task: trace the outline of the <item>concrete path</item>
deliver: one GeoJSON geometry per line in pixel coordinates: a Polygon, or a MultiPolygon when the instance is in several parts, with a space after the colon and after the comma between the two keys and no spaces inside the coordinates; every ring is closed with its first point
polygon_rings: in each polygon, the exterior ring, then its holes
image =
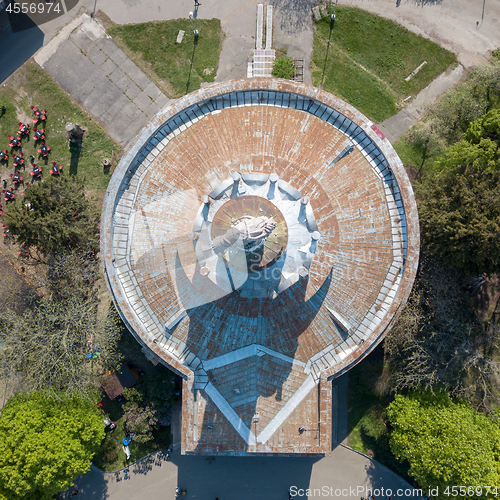
{"type": "Polygon", "coordinates": [[[72,97],[97,120],[102,123],[111,137],[120,144],[125,145],[135,137],[156,113],[169,101],[150,80],[106,34],[102,27],[87,15],[83,14],[68,25],[48,44],[35,54],[35,61],[46,70],[59,84],[72,97]]]}
{"type": "MultiPolygon", "coordinates": [[[[101,499],[120,500],[150,498],[173,498],[175,485],[189,489],[186,498],[255,500],[262,498],[285,499],[289,487],[306,488],[334,487],[333,493],[326,495],[315,494],[310,497],[358,498],[369,493],[351,488],[371,486],[375,488],[390,487],[394,498],[408,495],[398,495],[397,488],[409,488],[407,484],[380,464],[338,444],[329,458],[192,457],[180,456],[179,451],[173,452],[172,461],[158,463],[153,459],[147,459],[130,468],[131,479],[116,481],[114,474],[105,474],[94,468],[76,481],[80,491],[78,499],[101,499]],[[336,494],[335,489],[347,490],[336,494]]],[[[77,8],[54,21],[20,34],[3,36],[0,45],[5,50],[7,45],[23,49],[22,53],[33,51],[45,45],[35,58],[84,108],[105,124],[111,136],[123,144],[132,139],[159,107],[168,102],[143,74],[88,16],[79,17],[54,39],[53,35],[75,17],[77,8]],[[24,50],[23,41],[31,41],[31,46],[24,50]]],[[[411,0],[342,0],[342,4],[355,5],[389,18],[457,53],[461,64],[467,70],[486,61],[489,51],[500,46],[500,3],[489,0],[411,0]]],[[[246,63],[254,47],[256,5],[260,0],[233,0],[227,3],[216,0],[201,0],[202,5],[194,13],[199,18],[220,18],[225,34],[217,81],[246,76],[246,63]]],[[[274,0],[274,47],[288,47],[289,56],[305,59],[309,69],[313,35],[311,12],[312,0],[274,0]]],[[[89,12],[95,8],[103,10],[113,21],[121,24],[184,17],[194,8],[192,1],[148,0],[82,0],[79,4],[89,12]]],[[[429,86],[405,111],[383,124],[388,137],[394,140],[416,120],[427,104],[462,77],[462,66],[429,86]]],[[[341,397],[339,408],[344,420],[338,422],[339,442],[346,435],[345,402],[341,397]]],[[[310,84],[310,73],[306,72],[304,81],[310,84]]],[[[376,497],[385,497],[388,492],[379,492],[376,497]]],[[[25,62],[18,56],[14,63],[25,62]]]]}
{"type": "Polygon", "coordinates": [[[473,2],[466,0],[341,0],[340,4],[358,7],[398,22],[406,28],[431,40],[456,54],[459,62],[459,67],[442,74],[396,115],[378,125],[381,130],[392,143],[401,137],[409,130],[444,92],[452,88],[473,68],[486,63],[492,51],[500,47],[500,2],[491,0],[478,0],[473,2]]]}
{"type": "MultiPolygon", "coordinates": [[[[248,457],[207,457],[181,456],[178,450],[171,453],[171,462],[159,461],[155,455],[129,467],[129,479],[125,480],[122,472],[118,481],[114,473],[104,474],[95,468],[75,482],[79,490],[78,500],[101,499],[117,500],[162,499],[173,499],[176,486],[187,489],[186,499],[214,500],[217,496],[220,500],[240,500],[287,499],[288,488],[295,485],[297,493],[308,488],[321,490],[324,494],[296,495],[299,499],[322,497],[344,499],[358,499],[369,494],[366,488],[378,490],[373,492],[377,500],[384,500],[388,493],[395,499],[411,498],[418,499],[419,494],[413,495],[414,490],[398,476],[380,464],[339,444],[330,456],[320,460],[312,458],[248,457]],[[387,487],[392,490],[392,494],[386,492],[387,487]]],[[[62,498],[68,498],[68,492],[62,498]]]]}
{"type": "MultiPolygon", "coordinates": [[[[424,91],[400,113],[379,126],[393,142],[407,131],[440,93],[453,86],[471,68],[485,62],[493,49],[500,47],[500,3],[492,0],[405,0],[341,0],[341,5],[353,5],[394,20],[411,30],[426,37],[455,52],[465,72],[460,69],[441,77],[424,91]]],[[[225,35],[216,82],[246,76],[247,61],[251,58],[254,45],[256,5],[262,0],[233,0],[229,3],[216,0],[204,0],[201,6],[194,10],[193,1],[181,0],[176,2],[157,0],[146,1],[140,0],[81,0],[78,6],[59,18],[43,25],[14,35],[3,30],[0,45],[4,50],[0,52],[0,81],[13,69],[11,65],[21,63],[42,44],[48,44],[58,29],[68,23],[78,10],[86,9],[89,13],[95,9],[101,9],[114,21],[121,24],[184,17],[192,10],[197,18],[220,18],[225,35]],[[9,48],[16,51],[16,57],[9,56],[9,48]]],[[[274,12],[274,48],[287,47],[290,57],[305,59],[305,83],[311,83],[310,62],[313,39],[313,27],[311,9],[316,0],[273,0],[274,12]]],[[[123,124],[112,124],[110,130],[117,128],[117,137],[124,133],[123,124]]],[[[129,138],[121,136],[119,142],[124,143],[129,138]]],[[[134,136],[132,126],[126,135],[134,136]]],[[[135,116],[136,112],[132,106],[130,116],[135,116]]]]}
{"type": "Polygon", "coordinates": [[[458,66],[445,72],[439,76],[427,87],[420,92],[408,105],[395,115],[386,120],[378,125],[379,129],[384,133],[392,144],[401,137],[428,111],[439,96],[459,83],[463,76],[465,71],[462,65],[458,66]]]}

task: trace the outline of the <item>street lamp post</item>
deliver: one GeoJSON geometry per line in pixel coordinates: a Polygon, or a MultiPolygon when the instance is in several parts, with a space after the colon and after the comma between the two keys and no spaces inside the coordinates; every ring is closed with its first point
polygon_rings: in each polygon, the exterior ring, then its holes
{"type": "Polygon", "coordinates": [[[195,41],[195,43],[199,35],[199,32],[195,27],[193,20],[193,12],[189,12],[189,18],[192,25],[194,31],[195,41]]]}
{"type": "Polygon", "coordinates": [[[338,0],[336,0],[335,6],[334,7],[334,11],[331,15],[330,20],[330,26],[329,37],[326,54],[322,78],[321,83],[321,89],[323,86],[325,75],[327,62],[328,60],[328,56],[331,40],[332,32],[336,18],[336,9],[338,2],[338,0]]]}

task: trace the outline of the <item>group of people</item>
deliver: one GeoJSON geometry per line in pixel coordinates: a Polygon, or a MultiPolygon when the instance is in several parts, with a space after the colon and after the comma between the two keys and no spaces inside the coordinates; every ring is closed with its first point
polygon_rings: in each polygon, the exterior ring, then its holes
{"type": "MultiPolygon", "coordinates": [[[[9,145],[12,149],[10,155],[7,149],[0,151],[0,162],[7,162],[11,155],[13,159],[14,173],[10,174],[14,189],[7,189],[8,181],[3,179],[4,198],[7,202],[13,201],[15,197],[13,191],[15,188],[17,191],[19,185],[24,184],[25,188],[29,187],[29,182],[24,183],[23,178],[20,174],[20,168],[25,169],[25,161],[22,149],[22,142],[24,138],[29,137],[30,133],[30,123],[18,122],[19,129],[16,135],[12,136],[8,136],[9,141],[9,145]]],[[[45,144],[45,128],[37,128],[46,120],[47,111],[31,105],[34,117],[33,122],[34,126],[33,131],[33,140],[36,143],[40,141],[37,151],[42,158],[47,158],[51,150],[50,146],[45,144]]],[[[35,181],[41,179],[42,169],[35,164],[35,158],[32,154],[29,158],[32,169],[30,174],[35,181]]],[[[52,161],[52,167],[49,172],[55,176],[60,175],[63,167],[52,161]]]]}

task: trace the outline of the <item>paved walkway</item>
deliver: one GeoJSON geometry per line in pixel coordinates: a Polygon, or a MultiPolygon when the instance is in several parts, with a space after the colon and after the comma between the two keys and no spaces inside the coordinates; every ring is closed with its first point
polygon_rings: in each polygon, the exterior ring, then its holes
{"type": "Polygon", "coordinates": [[[48,44],[35,54],[35,61],[46,70],[59,84],[74,99],[97,120],[103,124],[111,137],[121,145],[125,145],[133,139],[151,119],[169,100],[157,87],[106,34],[103,28],[85,13],[69,24],[48,44]]]}
{"type": "MultiPolygon", "coordinates": [[[[294,486],[298,489],[316,488],[329,491],[327,495],[317,493],[308,498],[322,497],[344,499],[357,499],[368,494],[366,488],[381,489],[391,488],[393,498],[420,498],[412,495],[413,491],[409,484],[380,464],[339,444],[330,457],[321,458],[239,457],[209,457],[181,456],[178,450],[172,452],[172,462],[159,461],[153,456],[129,467],[129,479],[125,480],[122,472],[118,481],[114,474],[105,474],[94,468],[87,474],[77,479],[76,484],[79,489],[78,500],[101,499],[117,500],[162,499],[174,498],[175,486],[187,489],[186,499],[214,500],[217,496],[220,500],[241,500],[286,499],[288,488],[294,486]]],[[[373,491],[377,500],[383,500],[388,493],[373,491]]],[[[306,495],[296,496],[305,500],[306,495]]]]}

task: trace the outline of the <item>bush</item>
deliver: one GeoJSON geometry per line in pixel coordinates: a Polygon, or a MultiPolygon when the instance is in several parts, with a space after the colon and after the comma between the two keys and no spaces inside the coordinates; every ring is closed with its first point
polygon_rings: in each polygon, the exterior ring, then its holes
{"type": "Polygon", "coordinates": [[[275,60],[273,68],[272,75],[277,78],[293,79],[295,72],[295,65],[292,59],[286,56],[280,56],[275,60]]]}
{"type": "Polygon", "coordinates": [[[6,225],[12,236],[16,237],[17,243],[30,247],[38,247],[41,251],[51,253],[59,253],[70,248],[82,248],[97,251],[99,247],[100,214],[93,201],[85,195],[85,182],[83,178],[62,175],[59,179],[50,178],[32,185],[27,189],[22,203],[14,203],[9,205],[5,215],[6,225]]]}
{"type": "Polygon", "coordinates": [[[383,436],[387,434],[388,430],[385,421],[386,415],[386,411],[379,406],[371,408],[367,413],[365,413],[359,422],[362,428],[366,435],[376,440],[378,440],[383,436]]]}
{"type": "Polygon", "coordinates": [[[446,93],[434,108],[432,113],[433,129],[438,131],[439,135],[449,145],[461,140],[471,123],[480,118],[490,110],[500,106],[500,61],[493,59],[491,63],[478,68],[464,83],[446,93]]]}
{"type": "Polygon", "coordinates": [[[118,448],[116,440],[108,434],[102,444],[102,451],[104,460],[109,463],[115,462],[118,458],[118,448]]]}

